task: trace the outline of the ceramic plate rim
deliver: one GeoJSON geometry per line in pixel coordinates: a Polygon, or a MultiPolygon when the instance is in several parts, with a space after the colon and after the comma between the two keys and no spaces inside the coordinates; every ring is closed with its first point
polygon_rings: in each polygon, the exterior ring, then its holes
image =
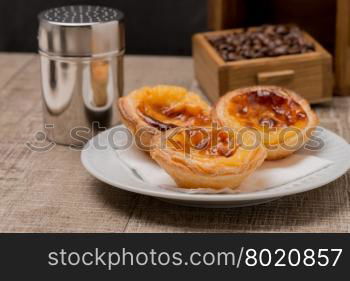
{"type": "MultiPolygon", "coordinates": [[[[332,182],[346,173],[350,167],[350,160],[347,165],[343,165],[341,169],[337,170],[338,172],[326,178],[322,184],[322,185],[310,183],[305,185],[290,189],[283,189],[277,190],[273,193],[265,193],[266,190],[248,193],[220,194],[192,194],[177,192],[169,192],[168,190],[164,190],[164,192],[155,190],[143,189],[126,184],[120,183],[116,183],[112,181],[92,168],[89,162],[87,155],[88,149],[84,149],[96,136],[89,141],[81,152],[81,161],[86,170],[95,178],[114,187],[127,191],[135,193],[154,197],[174,200],[204,202],[227,202],[250,201],[278,198],[308,191],[318,188],[332,182]]],[[[349,153],[350,151],[350,145],[341,137],[329,130],[324,128],[322,128],[326,133],[337,139],[347,145],[349,145],[349,153]]],[[[111,128],[101,133],[105,133],[114,128],[111,128]]],[[[282,187],[291,183],[287,183],[278,187],[282,187]]],[[[323,169],[327,169],[335,164],[325,168],[323,169]]],[[[145,185],[149,185],[146,182],[145,185]]]]}

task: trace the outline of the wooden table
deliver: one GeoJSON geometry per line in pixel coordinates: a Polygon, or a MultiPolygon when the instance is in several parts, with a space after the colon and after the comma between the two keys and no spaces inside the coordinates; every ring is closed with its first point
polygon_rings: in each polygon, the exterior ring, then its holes
{"type": "MultiPolygon", "coordinates": [[[[175,206],[153,198],[134,194],[113,188],[99,181],[88,174],[80,163],[80,153],[58,145],[49,152],[44,153],[32,152],[24,144],[34,138],[36,132],[42,129],[42,111],[38,56],[33,54],[11,54],[1,53],[0,61],[0,232],[7,232],[350,232],[350,172],[334,182],[316,190],[280,199],[270,203],[258,206],[233,209],[205,209],[175,206]]],[[[189,88],[193,88],[192,58],[137,56],[127,56],[126,61],[126,91],[148,84],[176,84],[189,88]]],[[[350,141],[350,97],[335,97],[332,105],[316,107],[321,120],[321,125],[334,131],[350,141]]]]}

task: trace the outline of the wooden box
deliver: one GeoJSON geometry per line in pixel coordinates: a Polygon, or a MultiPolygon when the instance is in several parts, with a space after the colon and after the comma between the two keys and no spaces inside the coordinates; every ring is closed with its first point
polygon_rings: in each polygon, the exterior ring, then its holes
{"type": "Polygon", "coordinates": [[[277,57],[260,58],[229,62],[225,62],[207,39],[209,36],[216,36],[235,31],[240,31],[240,29],[229,30],[200,33],[193,36],[193,52],[195,76],[201,87],[213,103],[221,96],[229,91],[237,88],[255,85],[276,85],[285,87],[293,90],[303,96],[311,103],[317,103],[329,101],[332,96],[333,85],[332,62],[332,57],[317,41],[308,34],[304,33],[305,38],[309,41],[314,43],[316,51],[304,54],[288,55],[277,57]]]}

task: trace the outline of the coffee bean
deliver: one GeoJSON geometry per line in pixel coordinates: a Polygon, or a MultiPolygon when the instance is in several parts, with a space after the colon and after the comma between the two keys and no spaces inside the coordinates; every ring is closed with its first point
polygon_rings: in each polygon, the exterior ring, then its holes
{"type": "Polygon", "coordinates": [[[233,53],[229,53],[228,55],[228,59],[229,61],[233,61],[237,60],[237,55],[233,53]]]}
{"type": "Polygon", "coordinates": [[[275,29],[276,33],[284,35],[288,33],[288,28],[287,30],[286,26],[280,25],[275,27],[277,28],[275,29]]]}
{"type": "Polygon", "coordinates": [[[243,59],[249,59],[263,57],[272,57],[284,55],[306,53],[315,51],[315,47],[313,43],[306,41],[300,29],[296,26],[280,25],[275,26],[271,25],[265,25],[260,27],[244,29],[243,31],[230,33],[225,35],[212,37],[208,38],[209,41],[220,54],[225,61],[235,61],[243,59]]]}
{"type": "Polygon", "coordinates": [[[264,28],[263,32],[266,34],[274,34],[275,33],[274,26],[268,25],[270,26],[266,26],[266,28],[264,28]]]}
{"type": "Polygon", "coordinates": [[[286,46],[280,46],[278,47],[274,50],[274,51],[276,55],[282,55],[287,54],[287,51],[288,47],[286,46]]]}
{"type": "Polygon", "coordinates": [[[275,44],[276,46],[280,46],[284,43],[283,42],[282,40],[278,38],[278,39],[275,40],[275,44]]]}
{"type": "Polygon", "coordinates": [[[288,50],[288,54],[296,54],[300,53],[300,48],[296,47],[298,46],[292,46],[294,47],[289,47],[288,50]]]}
{"type": "Polygon", "coordinates": [[[253,50],[256,51],[261,49],[262,48],[261,44],[257,43],[259,44],[255,44],[253,47],[253,50]]]}

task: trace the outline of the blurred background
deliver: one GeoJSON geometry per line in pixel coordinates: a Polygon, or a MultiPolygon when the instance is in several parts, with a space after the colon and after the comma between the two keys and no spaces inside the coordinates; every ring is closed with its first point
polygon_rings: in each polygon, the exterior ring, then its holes
{"type": "Polygon", "coordinates": [[[216,29],[256,25],[268,23],[285,23],[296,22],[319,40],[323,46],[333,53],[334,49],[335,11],[336,7],[335,0],[262,0],[258,1],[248,0],[149,0],[145,1],[135,0],[108,0],[92,1],[70,0],[12,0],[8,1],[2,0],[0,4],[0,51],[21,52],[37,52],[36,36],[38,23],[37,15],[41,10],[64,5],[83,4],[101,5],[118,8],[126,14],[126,32],[127,53],[134,54],[191,55],[191,37],[193,33],[205,31],[209,29],[216,29]],[[218,10],[222,11],[218,17],[218,10]]]}
{"type": "Polygon", "coordinates": [[[127,53],[136,54],[161,54],[190,55],[191,51],[191,37],[193,33],[206,30],[207,26],[207,8],[206,1],[200,0],[149,0],[145,1],[135,0],[107,0],[91,1],[69,0],[14,0],[6,1],[2,0],[0,3],[0,51],[37,52],[37,41],[36,36],[38,24],[37,15],[40,11],[50,8],[65,5],[71,5],[86,4],[107,6],[117,8],[125,13],[126,21],[126,26],[127,30],[126,35],[127,53]]]}

